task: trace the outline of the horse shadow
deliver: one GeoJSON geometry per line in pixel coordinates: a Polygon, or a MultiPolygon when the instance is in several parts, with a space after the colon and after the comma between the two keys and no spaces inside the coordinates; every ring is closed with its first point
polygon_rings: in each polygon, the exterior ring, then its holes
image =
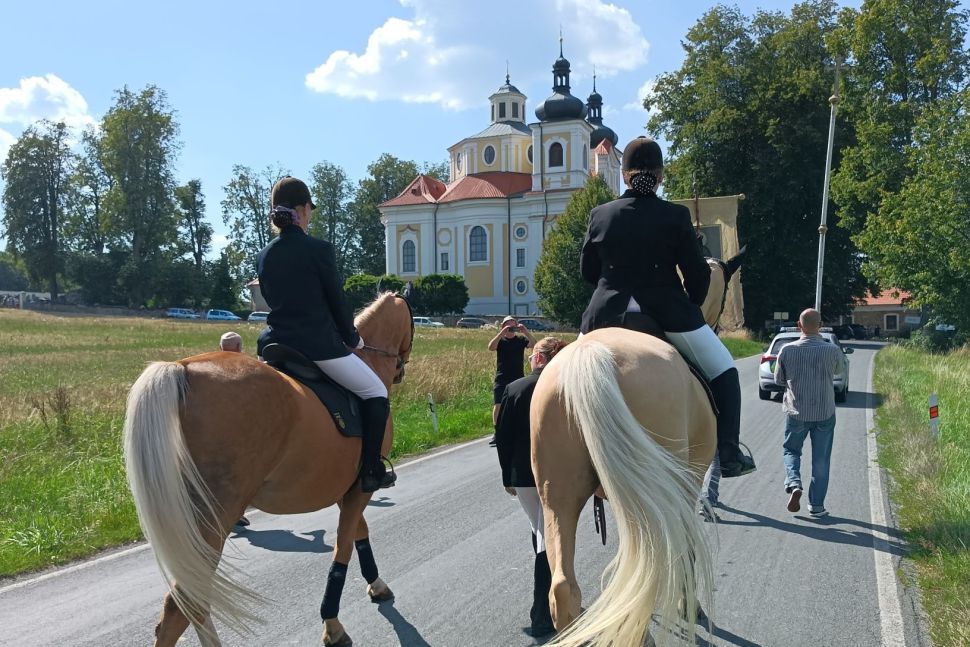
{"type": "Polygon", "coordinates": [[[406,645],[409,647],[431,647],[421,635],[414,625],[407,621],[394,606],[394,600],[378,604],[378,612],[391,623],[397,637],[400,645],[406,645]]]}
{"type": "Polygon", "coordinates": [[[333,551],[333,546],[327,545],[324,539],[325,530],[317,530],[306,533],[297,534],[289,530],[274,529],[268,530],[258,530],[246,529],[237,533],[234,537],[247,540],[253,546],[276,552],[328,553],[333,551]]]}

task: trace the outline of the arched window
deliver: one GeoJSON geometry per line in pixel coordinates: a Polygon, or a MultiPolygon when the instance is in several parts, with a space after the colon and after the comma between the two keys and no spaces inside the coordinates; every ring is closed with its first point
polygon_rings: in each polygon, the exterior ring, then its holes
{"type": "Polygon", "coordinates": [[[412,273],[416,272],[416,250],[414,241],[408,240],[403,242],[402,251],[402,273],[412,273]]]}
{"type": "Polygon", "coordinates": [[[549,167],[561,167],[564,165],[563,156],[563,148],[561,143],[557,142],[551,145],[549,149],[549,167]]]}
{"type": "Polygon", "coordinates": [[[470,232],[469,245],[469,262],[482,262],[487,261],[487,235],[485,229],[481,226],[474,226],[470,232]]]}
{"type": "Polygon", "coordinates": [[[582,154],[583,162],[583,166],[584,170],[588,168],[588,150],[585,144],[583,146],[582,154]]]}

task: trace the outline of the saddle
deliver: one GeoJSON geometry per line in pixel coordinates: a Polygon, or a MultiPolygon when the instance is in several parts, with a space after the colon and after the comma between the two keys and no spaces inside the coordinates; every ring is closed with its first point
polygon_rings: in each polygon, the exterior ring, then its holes
{"type": "MultiPolygon", "coordinates": [[[[641,312],[626,312],[621,316],[620,323],[621,327],[655,337],[670,345],[670,342],[666,337],[662,328],[652,317],[641,312]]],[[[712,409],[715,415],[719,414],[713,393],[707,380],[698,367],[685,357],[681,355],[694,377],[698,380],[707,396],[712,409]]]]}
{"type": "Polygon", "coordinates": [[[265,346],[261,351],[261,355],[266,364],[296,380],[312,391],[330,413],[339,432],[346,437],[363,437],[363,429],[361,417],[360,398],[332,380],[313,362],[294,349],[282,344],[274,343],[265,346]]]}

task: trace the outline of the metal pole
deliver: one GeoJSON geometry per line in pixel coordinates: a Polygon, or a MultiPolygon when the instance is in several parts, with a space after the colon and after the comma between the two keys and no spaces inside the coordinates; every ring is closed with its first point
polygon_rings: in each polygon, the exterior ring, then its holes
{"type": "Polygon", "coordinates": [[[842,58],[836,58],[834,67],[835,73],[834,91],[829,100],[831,108],[822,200],[821,223],[818,229],[819,235],[819,242],[817,276],[815,299],[815,309],[821,312],[821,305],[825,244],[825,239],[828,228],[827,224],[828,198],[833,152],[835,124],[838,106],[841,100],[839,92],[840,69],[843,62],[842,58]]]}

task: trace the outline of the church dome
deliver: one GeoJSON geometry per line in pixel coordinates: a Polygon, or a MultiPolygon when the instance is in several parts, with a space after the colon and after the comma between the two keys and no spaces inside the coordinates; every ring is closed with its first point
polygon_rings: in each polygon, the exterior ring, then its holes
{"type": "Polygon", "coordinates": [[[570,72],[570,62],[562,56],[562,48],[559,57],[555,62],[553,68],[554,82],[552,95],[536,107],[535,114],[540,121],[546,121],[572,119],[582,119],[586,117],[587,108],[582,100],[570,94],[569,76],[570,72]]]}

